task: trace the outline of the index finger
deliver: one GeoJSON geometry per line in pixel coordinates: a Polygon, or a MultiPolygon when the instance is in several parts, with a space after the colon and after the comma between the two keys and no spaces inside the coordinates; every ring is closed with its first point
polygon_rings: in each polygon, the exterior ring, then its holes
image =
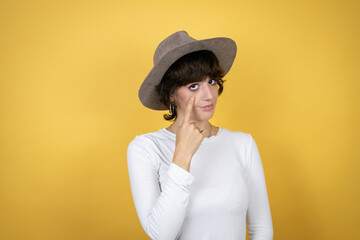
{"type": "Polygon", "coordinates": [[[190,121],[190,117],[194,103],[195,99],[195,96],[192,96],[189,101],[186,109],[185,114],[183,121],[184,122],[188,122],[190,121]]]}

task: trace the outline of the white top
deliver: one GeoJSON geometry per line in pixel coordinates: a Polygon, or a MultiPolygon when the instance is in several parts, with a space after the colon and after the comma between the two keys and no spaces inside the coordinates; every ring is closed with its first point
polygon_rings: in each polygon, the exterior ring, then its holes
{"type": "Polygon", "coordinates": [[[176,135],[164,128],[159,131],[138,136],[129,144],[127,154],[128,166],[131,188],[136,210],[142,226],[150,238],[160,240],[170,240],[174,239],[187,240],[207,240],[211,239],[246,240],[246,223],[251,240],[273,240],[273,229],[269,203],[263,169],[257,145],[251,135],[247,133],[230,131],[220,127],[217,135],[204,139],[191,161],[189,172],[172,162],[175,145],[176,135]]]}

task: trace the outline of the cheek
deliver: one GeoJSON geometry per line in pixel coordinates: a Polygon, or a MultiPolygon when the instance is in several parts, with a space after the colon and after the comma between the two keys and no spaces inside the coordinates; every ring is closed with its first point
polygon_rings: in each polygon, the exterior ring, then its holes
{"type": "Polygon", "coordinates": [[[213,89],[212,90],[212,94],[215,100],[217,100],[218,96],[218,88],[217,87],[213,89]]]}
{"type": "Polygon", "coordinates": [[[194,94],[189,93],[189,92],[185,90],[187,89],[179,88],[177,92],[177,96],[176,101],[179,108],[181,108],[185,109],[190,99],[194,94]]]}
{"type": "Polygon", "coordinates": [[[216,99],[218,96],[218,88],[217,87],[213,89],[213,95],[216,99]]]}

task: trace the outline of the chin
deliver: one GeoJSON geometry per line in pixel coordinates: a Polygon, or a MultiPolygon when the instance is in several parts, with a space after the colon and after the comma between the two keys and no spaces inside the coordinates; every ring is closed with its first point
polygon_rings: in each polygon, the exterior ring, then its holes
{"type": "Polygon", "coordinates": [[[210,112],[205,112],[199,113],[197,117],[197,121],[206,121],[210,120],[213,116],[214,115],[214,111],[210,112]]]}

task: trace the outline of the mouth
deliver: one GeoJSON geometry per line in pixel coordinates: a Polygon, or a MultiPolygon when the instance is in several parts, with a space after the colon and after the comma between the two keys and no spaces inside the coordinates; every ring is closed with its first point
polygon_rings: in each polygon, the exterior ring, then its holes
{"type": "Polygon", "coordinates": [[[205,111],[209,111],[213,109],[214,108],[214,104],[209,104],[211,105],[207,105],[200,107],[200,108],[205,111]]]}

